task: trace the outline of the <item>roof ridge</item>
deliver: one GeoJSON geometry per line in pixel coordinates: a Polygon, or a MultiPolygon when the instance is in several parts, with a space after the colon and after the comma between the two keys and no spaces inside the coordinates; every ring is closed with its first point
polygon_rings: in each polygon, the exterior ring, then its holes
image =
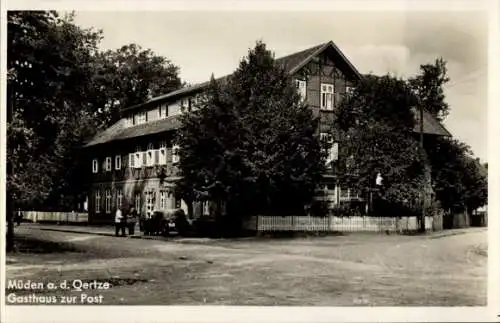
{"type": "MultiPolygon", "coordinates": [[[[158,96],[154,97],[147,101],[130,107],[124,108],[124,111],[131,110],[144,105],[158,101],[176,94],[180,94],[184,92],[194,91],[199,89],[204,86],[209,84],[210,80],[207,81],[199,82],[192,85],[177,89],[158,96]]],[[[275,58],[275,61],[283,60],[287,58],[291,58],[293,56],[299,56],[299,55],[313,50],[316,51],[329,44],[333,44],[332,40],[313,46],[307,48],[299,51],[275,58]]],[[[235,72],[228,74],[215,78],[215,80],[221,80],[226,78],[234,74],[235,72]]],[[[310,55],[303,59],[306,60],[310,55]]],[[[297,67],[300,64],[296,64],[297,67]]]]}

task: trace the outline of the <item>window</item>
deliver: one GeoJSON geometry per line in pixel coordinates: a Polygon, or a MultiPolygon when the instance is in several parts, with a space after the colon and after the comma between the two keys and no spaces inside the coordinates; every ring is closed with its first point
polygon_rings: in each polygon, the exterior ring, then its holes
{"type": "Polygon", "coordinates": [[[322,83],[321,86],[321,109],[326,110],[333,110],[333,102],[334,88],[333,84],[328,84],[322,83]]]}
{"type": "Polygon", "coordinates": [[[168,115],[168,105],[166,104],[161,104],[159,107],[159,112],[158,110],[159,115],[159,119],[162,119],[167,117],[168,115]]]}
{"type": "Polygon", "coordinates": [[[345,91],[347,96],[351,96],[354,92],[354,87],[348,86],[346,86],[346,91],[345,91]]]}
{"type": "Polygon", "coordinates": [[[105,211],[107,214],[111,213],[111,190],[107,189],[105,195],[105,211]]]}
{"type": "Polygon", "coordinates": [[[163,140],[161,143],[160,141],[159,156],[159,164],[162,165],[166,165],[166,144],[163,140]]]}
{"type": "Polygon", "coordinates": [[[97,173],[98,171],[98,161],[97,159],[93,159],[92,163],[92,167],[93,173],[97,173]]]}
{"type": "Polygon", "coordinates": [[[179,102],[177,102],[177,103],[170,106],[169,105],[169,110],[168,112],[170,116],[181,114],[182,110],[183,111],[179,102]]]}
{"type": "Polygon", "coordinates": [[[340,187],[340,198],[343,199],[349,199],[350,195],[350,190],[342,187],[340,187]]]}
{"type": "Polygon", "coordinates": [[[148,146],[146,160],[146,164],[149,168],[150,167],[154,165],[154,148],[152,143],[151,142],[148,146]]]}
{"type": "Polygon", "coordinates": [[[144,112],[139,112],[136,116],[136,124],[138,125],[143,124],[147,122],[147,114],[144,110],[144,112]]]}
{"type": "Polygon", "coordinates": [[[126,127],[130,127],[134,125],[134,123],[133,116],[127,116],[126,121],[125,123],[126,127]]]}
{"type": "Polygon", "coordinates": [[[338,159],[338,143],[336,142],[335,141],[332,145],[331,149],[330,147],[330,152],[329,156],[332,162],[333,161],[337,161],[338,159]]]}
{"type": "Polygon", "coordinates": [[[299,94],[304,101],[306,98],[306,81],[302,80],[296,80],[295,82],[296,88],[299,94]]]}
{"type": "Polygon", "coordinates": [[[328,165],[333,161],[339,160],[338,159],[338,143],[333,141],[333,137],[331,134],[325,133],[320,133],[320,138],[322,142],[326,146],[328,146],[328,154],[326,160],[326,164],[328,165]]]}
{"type": "Polygon", "coordinates": [[[203,213],[204,217],[206,215],[210,215],[210,206],[209,201],[203,201],[202,207],[203,209],[203,213]]]}
{"type": "Polygon", "coordinates": [[[123,191],[120,187],[118,190],[117,188],[117,208],[122,208],[123,206],[123,191]]]}
{"type": "Polygon", "coordinates": [[[135,166],[135,158],[134,153],[130,153],[129,156],[129,168],[134,168],[135,166]]]}
{"type": "Polygon", "coordinates": [[[121,168],[121,155],[116,155],[115,158],[115,168],[116,170],[120,170],[121,168]]]}
{"type": "Polygon", "coordinates": [[[111,157],[106,157],[105,162],[105,169],[106,171],[110,171],[111,169],[111,157]]]}
{"type": "Polygon", "coordinates": [[[172,163],[178,163],[180,159],[179,153],[180,147],[179,145],[173,145],[172,150],[172,163]]]}
{"type": "Polygon", "coordinates": [[[95,209],[96,213],[99,213],[100,211],[100,204],[101,200],[99,199],[101,199],[100,192],[99,190],[96,190],[95,197],[95,209]]]}
{"type": "Polygon", "coordinates": [[[141,151],[140,146],[137,146],[136,149],[136,151],[134,155],[134,160],[135,158],[134,164],[135,168],[141,168],[142,166],[142,162],[143,160],[141,151]]]}
{"type": "Polygon", "coordinates": [[[153,191],[149,191],[147,192],[146,193],[146,211],[147,213],[151,213],[154,211],[155,197],[155,192],[153,191]]]}
{"type": "Polygon", "coordinates": [[[140,213],[141,207],[140,209],[141,205],[141,197],[140,193],[136,193],[135,196],[135,208],[138,213],[140,213]]]}
{"type": "Polygon", "coordinates": [[[167,208],[166,201],[167,201],[166,197],[167,199],[166,192],[164,191],[160,191],[160,209],[162,209],[162,210],[167,208]]]}
{"type": "Polygon", "coordinates": [[[181,208],[181,199],[174,195],[174,208],[179,209],[177,208],[181,208]]]}

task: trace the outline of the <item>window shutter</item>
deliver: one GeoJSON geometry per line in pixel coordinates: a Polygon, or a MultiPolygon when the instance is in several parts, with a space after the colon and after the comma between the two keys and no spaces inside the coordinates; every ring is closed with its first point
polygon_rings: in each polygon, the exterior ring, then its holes
{"type": "Polygon", "coordinates": [[[154,164],[157,165],[159,164],[159,150],[154,150],[154,164]]]}
{"type": "Polygon", "coordinates": [[[166,148],[160,148],[159,151],[159,164],[164,165],[166,165],[166,148]]]}
{"type": "Polygon", "coordinates": [[[148,165],[146,164],[147,162],[147,154],[146,152],[142,152],[142,164],[144,165],[148,165]]]}
{"type": "Polygon", "coordinates": [[[129,166],[130,168],[134,168],[135,167],[134,158],[134,154],[132,153],[130,154],[129,155],[129,166]]]}

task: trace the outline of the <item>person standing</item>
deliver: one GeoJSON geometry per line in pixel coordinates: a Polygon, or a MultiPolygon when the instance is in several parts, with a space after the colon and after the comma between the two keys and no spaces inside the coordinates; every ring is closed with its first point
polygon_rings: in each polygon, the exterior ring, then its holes
{"type": "Polygon", "coordinates": [[[122,235],[123,236],[125,236],[124,219],[122,212],[120,208],[117,208],[115,216],[115,236],[119,236],[119,233],[121,229],[122,235]]]}
{"type": "Polygon", "coordinates": [[[137,212],[133,206],[130,210],[130,211],[127,218],[128,229],[129,235],[134,235],[136,223],[137,223],[137,212]]]}
{"type": "Polygon", "coordinates": [[[19,208],[16,216],[17,227],[18,225],[19,227],[21,223],[23,218],[23,214],[21,210],[19,208]]]}

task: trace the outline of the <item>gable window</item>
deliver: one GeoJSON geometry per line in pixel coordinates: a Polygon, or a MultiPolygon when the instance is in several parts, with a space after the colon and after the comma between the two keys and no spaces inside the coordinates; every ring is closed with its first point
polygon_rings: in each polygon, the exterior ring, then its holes
{"type": "Polygon", "coordinates": [[[98,171],[98,161],[97,159],[93,159],[92,163],[92,167],[93,173],[97,173],[98,171]]]}
{"type": "Polygon", "coordinates": [[[151,142],[148,146],[146,160],[146,165],[149,167],[153,166],[154,162],[154,148],[152,143],[151,142]]]}
{"type": "Polygon", "coordinates": [[[142,154],[140,146],[138,146],[136,147],[136,151],[134,155],[135,162],[134,160],[135,168],[140,168],[142,167],[143,157],[142,159],[142,154]]]}
{"type": "Polygon", "coordinates": [[[120,170],[121,168],[121,155],[116,155],[115,158],[115,168],[116,170],[120,170]]]}
{"type": "Polygon", "coordinates": [[[180,147],[180,146],[176,144],[172,146],[172,163],[178,163],[180,159],[179,153],[180,147]]]}
{"type": "Polygon", "coordinates": [[[107,214],[111,213],[111,190],[109,189],[107,189],[105,194],[105,210],[107,214]]]}
{"type": "Polygon", "coordinates": [[[326,110],[333,110],[333,104],[334,88],[333,84],[322,83],[321,86],[321,109],[326,110]]]}
{"type": "Polygon", "coordinates": [[[304,80],[295,80],[295,85],[298,92],[302,99],[303,100],[307,99],[306,98],[306,81],[304,80]]]}
{"type": "Polygon", "coordinates": [[[120,208],[120,210],[123,206],[123,191],[120,187],[118,190],[117,188],[117,208],[120,208]]]}
{"type": "Polygon", "coordinates": [[[160,141],[159,156],[159,164],[162,165],[166,165],[166,144],[163,140],[161,143],[160,141]]]}
{"type": "Polygon", "coordinates": [[[112,166],[111,163],[112,162],[111,157],[106,157],[105,167],[106,171],[111,171],[112,166]]]}
{"type": "Polygon", "coordinates": [[[96,213],[99,213],[100,211],[100,206],[101,198],[100,191],[98,190],[96,190],[95,197],[95,209],[96,213]]]}

